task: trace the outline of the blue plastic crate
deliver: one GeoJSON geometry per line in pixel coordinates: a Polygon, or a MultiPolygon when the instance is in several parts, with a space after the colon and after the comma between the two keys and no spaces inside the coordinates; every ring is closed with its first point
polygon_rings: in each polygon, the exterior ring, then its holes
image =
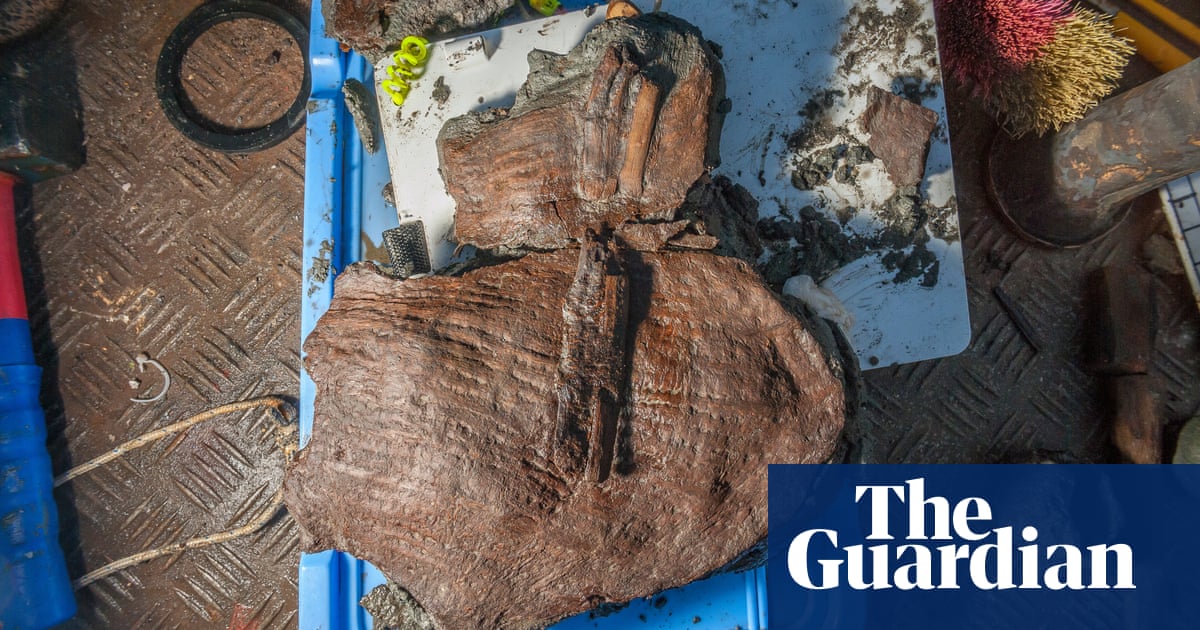
{"type": "MultiPolygon", "coordinates": [[[[385,153],[366,154],[342,101],[341,86],[348,77],[373,86],[371,65],[358,54],[342,52],[336,42],[326,36],[320,0],[314,0],[311,15],[310,60],[312,71],[312,90],[306,129],[306,154],[301,337],[306,338],[330,303],[335,273],[363,257],[363,238],[380,244],[382,230],[399,225],[395,209],[383,202],[382,189],[389,179],[385,153]]],[[[651,630],[685,629],[756,630],[766,627],[765,572],[761,570],[721,575],[669,591],[649,599],[635,601],[621,611],[602,617],[584,613],[553,626],[563,630],[636,627],[651,630]]],[[[299,625],[302,630],[356,630],[373,628],[370,617],[356,602],[385,578],[370,564],[345,553],[332,551],[302,555],[299,576],[299,625]]],[[[315,387],[307,372],[302,372],[300,394],[300,429],[302,444],[311,436],[315,387]]],[[[587,2],[564,1],[564,8],[584,8],[587,2]]]]}

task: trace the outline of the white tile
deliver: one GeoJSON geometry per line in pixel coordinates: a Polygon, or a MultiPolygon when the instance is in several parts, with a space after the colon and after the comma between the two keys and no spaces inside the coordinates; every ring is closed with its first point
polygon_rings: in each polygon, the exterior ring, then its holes
{"type": "Polygon", "coordinates": [[[1195,195],[1197,186],[1200,186],[1200,174],[1195,174],[1183,177],[1168,183],[1166,187],[1172,200],[1178,200],[1195,195]]]}
{"type": "Polygon", "coordinates": [[[1195,195],[1191,198],[1173,202],[1171,205],[1179,221],[1180,226],[1183,231],[1200,225],[1200,200],[1195,195]]]}
{"type": "Polygon", "coordinates": [[[1191,255],[1191,259],[1193,262],[1200,263],[1200,228],[1185,232],[1185,238],[1191,255]]]}

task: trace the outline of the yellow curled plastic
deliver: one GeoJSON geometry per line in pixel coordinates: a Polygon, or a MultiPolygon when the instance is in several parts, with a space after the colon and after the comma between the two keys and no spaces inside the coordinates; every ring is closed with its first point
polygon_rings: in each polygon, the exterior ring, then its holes
{"type": "Polygon", "coordinates": [[[393,63],[387,70],[389,78],[381,81],[380,86],[391,97],[392,101],[397,107],[402,106],[411,89],[411,82],[420,76],[420,68],[428,61],[429,51],[429,42],[424,38],[417,36],[408,36],[403,39],[399,48],[392,56],[393,63]]]}
{"type": "Polygon", "coordinates": [[[560,8],[560,4],[559,0],[530,0],[530,5],[536,10],[546,16],[551,16],[560,8]]]}

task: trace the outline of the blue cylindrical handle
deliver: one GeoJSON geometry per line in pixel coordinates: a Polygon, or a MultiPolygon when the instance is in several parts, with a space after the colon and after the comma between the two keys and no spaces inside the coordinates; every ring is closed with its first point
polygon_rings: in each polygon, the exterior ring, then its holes
{"type": "MultiPolygon", "coordinates": [[[[46,628],[66,620],[75,614],[76,607],[71,585],[58,539],[58,516],[53,494],[53,481],[51,465],[46,449],[46,431],[44,417],[39,401],[41,369],[35,365],[0,365],[0,629],[27,630],[46,628]]],[[[0,329],[10,327],[15,320],[0,320],[0,329]]],[[[0,337],[0,344],[9,343],[0,337]]]]}

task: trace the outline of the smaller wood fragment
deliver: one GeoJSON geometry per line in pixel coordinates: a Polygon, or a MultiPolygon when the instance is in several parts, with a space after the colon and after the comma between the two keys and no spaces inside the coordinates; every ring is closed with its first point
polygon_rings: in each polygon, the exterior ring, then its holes
{"type": "Polygon", "coordinates": [[[606,19],[627,18],[636,17],[641,15],[641,11],[632,3],[625,0],[610,0],[606,10],[606,19]]]}
{"type": "Polygon", "coordinates": [[[1105,374],[1144,374],[1149,371],[1154,349],[1155,328],[1154,289],[1150,275],[1133,265],[1110,265],[1099,270],[1093,278],[1093,289],[1096,296],[1096,323],[1093,344],[1093,370],[1105,374]]]}
{"type": "Polygon", "coordinates": [[[624,164],[618,177],[619,189],[632,196],[640,196],[643,190],[643,181],[650,143],[655,123],[659,92],[659,88],[651,80],[635,77],[636,83],[636,98],[627,140],[624,164]]]}
{"type": "Polygon", "coordinates": [[[1154,397],[1154,379],[1149,375],[1154,351],[1155,325],[1154,289],[1152,277],[1139,267],[1128,265],[1109,265],[1100,269],[1092,279],[1095,314],[1094,336],[1092,342],[1094,357],[1092,369],[1109,377],[1104,379],[1112,413],[1111,441],[1125,460],[1134,463],[1161,463],[1163,455],[1162,424],[1154,397]]]}
{"type": "Polygon", "coordinates": [[[872,153],[882,161],[894,184],[899,187],[918,185],[924,177],[924,171],[930,145],[930,138],[938,119],[935,112],[878,87],[872,87],[869,96],[869,103],[862,116],[862,125],[870,134],[868,145],[872,153]]]}
{"type": "Polygon", "coordinates": [[[687,230],[689,223],[686,219],[663,223],[627,223],[617,226],[614,231],[614,239],[618,245],[625,249],[645,252],[662,250],[672,238],[679,236],[687,230]]]}
{"type": "Polygon", "coordinates": [[[414,2],[406,0],[324,0],[321,4],[327,34],[374,61],[381,56],[385,49],[410,35],[421,35],[432,40],[455,34],[477,31],[488,27],[513,5],[512,0],[437,0],[433,2],[414,2]]]}
{"type": "Polygon", "coordinates": [[[706,225],[700,219],[682,219],[675,221],[660,223],[626,223],[618,226],[614,231],[614,239],[619,246],[625,249],[644,252],[650,252],[671,249],[708,251],[716,248],[721,244],[716,236],[708,234],[706,225]]]}
{"type": "Polygon", "coordinates": [[[377,628],[386,628],[390,630],[439,630],[433,621],[405,589],[392,582],[388,582],[373,589],[359,601],[359,605],[371,615],[377,628]]]}
{"type": "Polygon", "coordinates": [[[382,135],[380,129],[380,118],[378,108],[378,103],[374,95],[363,83],[353,78],[347,78],[343,84],[342,90],[347,110],[350,114],[365,151],[371,154],[377,153],[382,135]]]}
{"type": "Polygon", "coordinates": [[[628,361],[626,357],[629,307],[629,282],[620,262],[618,253],[610,240],[590,233],[580,249],[577,270],[563,306],[562,352],[555,384],[558,402],[552,459],[562,472],[575,475],[585,474],[588,480],[599,483],[608,479],[614,458],[618,424],[625,404],[628,361]]]}
{"type": "Polygon", "coordinates": [[[1157,403],[1153,395],[1154,385],[1152,376],[1134,374],[1107,378],[1113,398],[1112,403],[1113,415],[1112,442],[1124,458],[1133,464],[1160,464],[1163,457],[1162,422],[1157,410],[1157,403]]]}
{"type": "Polygon", "coordinates": [[[1044,345],[1034,326],[1025,313],[1024,309],[1020,308],[1001,286],[997,286],[992,291],[1003,309],[1017,328],[1019,332],[1036,352],[1041,352],[1044,345]]]}
{"type": "Polygon", "coordinates": [[[685,232],[676,235],[669,240],[667,244],[671,248],[683,250],[709,251],[718,247],[720,243],[716,236],[705,234],[697,234],[685,232]]]}

